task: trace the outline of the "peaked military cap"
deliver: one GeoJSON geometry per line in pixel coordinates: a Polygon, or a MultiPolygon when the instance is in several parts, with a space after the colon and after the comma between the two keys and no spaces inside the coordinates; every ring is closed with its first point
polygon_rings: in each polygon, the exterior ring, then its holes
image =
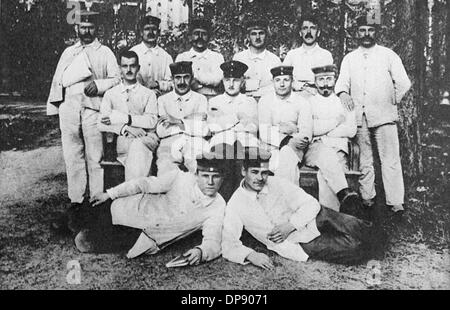
{"type": "Polygon", "coordinates": [[[205,29],[206,31],[211,32],[212,25],[211,22],[203,18],[196,18],[198,19],[193,19],[190,25],[190,27],[191,31],[195,29],[205,29]]]}
{"type": "Polygon", "coordinates": [[[268,26],[268,22],[266,20],[262,19],[252,19],[247,22],[245,26],[247,30],[248,31],[256,29],[260,29],[267,30],[268,26]]]}
{"type": "Polygon", "coordinates": [[[141,24],[142,26],[147,25],[156,25],[158,28],[162,20],[157,17],[149,15],[142,17],[141,24]]]}
{"type": "Polygon", "coordinates": [[[271,69],[271,72],[274,78],[278,76],[285,75],[293,75],[293,66],[279,66],[271,69]]]}
{"type": "Polygon", "coordinates": [[[222,144],[214,146],[209,152],[203,152],[202,154],[198,155],[196,159],[197,163],[197,170],[203,171],[224,173],[226,169],[227,164],[227,160],[234,160],[235,156],[235,150],[234,146],[227,144],[222,144]]]}
{"type": "Polygon", "coordinates": [[[92,11],[82,10],[76,13],[77,16],[78,14],[80,23],[90,23],[97,24],[99,21],[100,13],[98,12],[92,11]]]}
{"type": "Polygon", "coordinates": [[[371,26],[376,27],[380,26],[380,20],[376,18],[372,18],[371,15],[371,14],[366,13],[356,18],[356,25],[357,27],[366,26],[371,26]]]}
{"type": "Polygon", "coordinates": [[[333,65],[327,65],[323,66],[315,67],[311,69],[312,71],[315,75],[327,73],[335,73],[337,72],[337,68],[336,65],[332,64],[333,65]]]}
{"type": "Polygon", "coordinates": [[[184,74],[189,73],[187,74],[192,74],[192,62],[188,61],[182,61],[180,62],[176,62],[169,65],[172,75],[180,74],[184,74]]]}
{"type": "Polygon", "coordinates": [[[246,149],[245,153],[245,157],[243,161],[243,163],[244,167],[248,168],[253,167],[261,168],[265,168],[269,171],[269,161],[271,157],[271,153],[267,151],[264,149],[257,147],[250,147],[246,149]]]}
{"type": "Polygon", "coordinates": [[[239,78],[243,77],[245,73],[248,69],[247,65],[239,61],[228,61],[220,65],[220,67],[223,72],[225,78],[229,77],[234,78],[239,78]]]}

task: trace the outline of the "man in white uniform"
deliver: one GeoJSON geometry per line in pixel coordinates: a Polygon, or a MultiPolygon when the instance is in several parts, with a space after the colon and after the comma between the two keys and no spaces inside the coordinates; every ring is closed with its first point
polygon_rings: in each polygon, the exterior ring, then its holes
{"type": "Polygon", "coordinates": [[[357,36],[359,40],[359,48],[345,56],[341,65],[340,75],[336,85],[335,90],[345,106],[351,110],[355,108],[358,127],[357,134],[357,142],[360,147],[360,166],[362,174],[360,181],[360,190],[365,206],[374,206],[376,193],[375,188],[375,172],[373,164],[373,153],[371,135],[375,138],[381,164],[382,176],[386,198],[386,203],[393,212],[403,212],[404,188],[397,127],[398,115],[397,106],[411,86],[411,83],[399,56],[392,50],[376,44],[376,41],[379,25],[369,23],[368,16],[363,16],[357,20],[357,36]]]}
{"type": "Polygon", "coordinates": [[[293,183],[299,185],[299,180],[300,174],[298,165],[302,162],[305,151],[312,137],[313,123],[310,104],[306,98],[292,91],[292,78],[293,66],[280,66],[272,69],[273,80],[275,92],[270,94],[264,95],[260,100],[258,106],[259,128],[259,137],[265,148],[272,152],[271,166],[276,176],[287,179],[293,183]]]}
{"type": "Polygon", "coordinates": [[[294,80],[293,87],[294,91],[307,91],[302,94],[314,94],[314,75],[311,68],[325,64],[331,64],[334,62],[331,52],[320,47],[318,43],[321,33],[320,25],[318,19],[313,16],[304,16],[300,22],[300,36],[302,40],[302,45],[298,48],[292,50],[288,52],[284,60],[283,65],[295,67],[293,72],[294,80]]]}
{"type": "Polygon", "coordinates": [[[220,192],[226,201],[230,198],[232,193],[236,190],[240,177],[239,165],[236,160],[242,159],[237,156],[241,153],[239,148],[258,145],[257,133],[258,127],[257,103],[255,99],[240,93],[244,83],[244,75],[248,68],[244,63],[237,61],[230,61],[224,63],[220,66],[223,72],[224,77],[223,81],[225,93],[210,99],[208,110],[208,124],[212,137],[209,141],[209,146],[219,145],[224,143],[235,147],[232,153],[228,155],[234,160],[228,162],[229,165],[225,176],[225,180],[220,192]]]}
{"type": "Polygon", "coordinates": [[[190,265],[195,265],[212,260],[221,254],[221,239],[225,202],[218,192],[222,182],[222,175],[224,171],[223,160],[215,159],[217,154],[211,153],[206,153],[198,158],[197,170],[195,174],[174,170],[162,176],[142,178],[126,182],[97,195],[91,200],[95,214],[87,227],[80,232],[75,239],[76,246],[82,252],[106,252],[128,250],[127,257],[132,258],[145,254],[155,254],[168,245],[197,231],[202,229],[203,238],[201,244],[187,251],[184,255],[188,260],[190,265]],[[112,200],[112,204],[106,202],[112,200]]]}
{"type": "Polygon", "coordinates": [[[211,23],[204,19],[196,19],[191,22],[190,29],[190,38],[192,46],[190,50],[180,54],[176,58],[176,62],[187,61],[192,62],[193,75],[192,90],[206,96],[208,99],[217,95],[220,94],[220,85],[223,76],[219,66],[224,62],[223,56],[219,53],[208,49],[208,44],[211,37],[211,23]]]}
{"type": "Polygon", "coordinates": [[[141,66],[138,76],[138,81],[143,85],[155,91],[158,96],[171,90],[172,89],[171,74],[169,66],[173,61],[172,57],[162,48],[157,43],[160,33],[160,25],[161,21],[159,18],[152,16],[145,16],[141,22],[141,30],[142,42],[130,49],[138,54],[141,66]]]}
{"type": "MultiPolygon", "coordinates": [[[[78,42],[64,51],[58,63],[52,83],[47,105],[47,115],[59,114],[62,144],[66,167],[68,187],[68,193],[71,203],[69,215],[72,219],[76,218],[76,212],[87,198],[103,191],[103,171],[100,165],[103,151],[102,142],[102,135],[96,126],[102,97],[105,92],[120,82],[120,72],[115,56],[109,48],[101,44],[96,37],[98,13],[90,11],[81,11],[80,16],[80,22],[77,26],[77,31],[79,38],[78,42]]],[[[51,227],[57,230],[65,226],[67,218],[63,219],[57,223],[53,223],[51,227]]]]}
{"type": "Polygon", "coordinates": [[[315,84],[318,90],[317,94],[310,97],[310,101],[313,119],[313,139],[305,154],[305,165],[320,168],[317,175],[319,191],[319,201],[321,205],[337,211],[341,210],[342,212],[351,214],[356,211],[361,202],[356,192],[350,190],[345,176],[346,166],[346,157],[348,154],[348,139],[355,136],[357,128],[356,124],[355,113],[347,111],[342,105],[339,99],[334,92],[337,69],[335,65],[327,65],[312,69],[315,75],[315,84]]]}
{"type": "Polygon", "coordinates": [[[281,65],[281,61],[279,57],[266,49],[268,41],[268,35],[267,22],[263,20],[251,20],[246,24],[247,34],[247,38],[249,46],[246,50],[240,52],[234,55],[233,60],[242,62],[250,68],[245,73],[245,86],[246,94],[253,97],[257,100],[264,94],[273,92],[272,75],[270,71],[273,68],[281,65]]]}
{"type": "Polygon", "coordinates": [[[205,138],[208,133],[208,127],[206,122],[207,116],[207,100],[205,96],[191,90],[191,84],[193,76],[192,67],[192,62],[174,62],[170,67],[174,83],[174,90],[158,98],[158,114],[160,117],[157,127],[157,134],[161,140],[159,148],[157,150],[157,161],[158,175],[162,174],[175,168],[180,164],[184,164],[188,169],[192,168],[195,172],[195,159],[196,155],[201,154],[204,148],[207,144],[205,138]]]}
{"type": "Polygon", "coordinates": [[[125,180],[130,180],[135,178],[149,176],[153,158],[153,154],[158,146],[159,140],[155,133],[156,124],[158,119],[157,100],[155,93],[151,90],[141,85],[137,80],[137,76],[140,68],[138,55],[132,51],[125,51],[120,56],[120,66],[122,74],[122,83],[107,91],[103,99],[100,110],[101,116],[98,121],[99,130],[105,132],[111,132],[119,135],[117,139],[117,158],[125,167],[125,180]]]}
{"type": "Polygon", "coordinates": [[[250,149],[246,156],[253,159],[245,159],[242,170],[243,181],[228,203],[225,213],[222,241],[222,254],[225,259],[242,264],[252,264],[265,269],[273,269],[273,262],[265,253],[259,253],[243,244],[240,240],[243,229],[250,233],[255,239],[264,244],[267,248],[288,259],[303,262],[310,258],[343,264],[357,264],[371,256],[370,243],[373,231],[371,223],[360,220],[352,216],[336,212],[325,207],[321,207],[318,201],[298,187],[283,179],[270,176],[268,155],[262,150],[250,149]]]}
{"type": "Polygon", "coordinates": [[[220,67],[224,75],[223,83],[226,92],[213,98],[209,101],[208,114],[208,123],[214,139],[221,143],[233,144],[238,139],[243,146],[249,146],[250,143],[257,144],[258,118],[257,103],[255,99],[240,93],[244,83],[244,75],[248,68],[244,63],[237,61],[230,61],[222,64],[220,67]]]}

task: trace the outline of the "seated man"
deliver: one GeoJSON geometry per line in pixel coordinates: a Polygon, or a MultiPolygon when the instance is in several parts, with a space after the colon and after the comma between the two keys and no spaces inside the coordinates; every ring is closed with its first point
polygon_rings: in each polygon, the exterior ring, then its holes
{"type": "Polygon", "coordinates": [[[137,82],[137,75],[140,68],[138,56],[135,52],[130,51],[126,51],[121,54],[119,62],[122,75],[122,83],[114,87],[105,93],[100,109],[101,116],[98,121],[98,127],[100,131],[116,133],[119,136],[117,140],[117,149],[118,159],[125,167],[125,180],[130,180],[135,178],[149,176],[154,152],[158,146],[159,140],[155,133],[150,131],[155,129],[157,121],[157,101],[155,93],[137,82]]]}
{"type": "Polygon", "coordinates": [[[244,147],[252,143],[257,147],[258,115],[256,99],[240,93],[244,83],[244,74],[248,68],[245,64],[238,61],[230,61],[224,63],[220,66],[224,75],[223,83],[225,89],[225,93],[210,99],[208,111],[208,125],[214,140],[212,142],[232,144],[238,139],[244,147]]]}
{"type": "Polygon", "coordinates": [[[224,161],[215,159],[217,154],[211,153],[206,153],[198,158],[197,170],[195,174],[174,170],[160,177],[149,177],[128,181],[108,190],[104,193],[95,196],[91,201],[94,210],[97,214],[91,215],[92,222],[76,236],[75,243],[80,252],[108,252],[129,249],[127,257],[134,258],[144,253],[154,254],[171,243],[189,235],[198,230],[202,230],[203,236],[202,243],[184,254],[192,265],[212,260],[220,255],[222,226],[225,206],[225,200],[217,193],[222,183],[222,175],[224,168],[224,161]],[[126,230],[124,226],[131,227],[131,232],[126,230]],[[113,204],[104,203],[111,199],[113,204]]]}
{"type": "Polygon", "coordinates": [[[348,139],[354,137],[357,129],[355,112],[348,112],[342,105],[339,99],[334,92],[334,88],[337,68],[333,65],[317,67],[312,69],[315,75],[315,84],[318,90],[318,94],[310,97],[310,101],[313,117],[313,138],[312,142],[309,146],[305,155],[305,165],[320,168],[317,175],[319,190],[319,201],[321,205],[338,211],[340,206],[342,212],[349,214],[356,211],[357,207],[361,202],[357,193],[349,189],[345,174],[346,166],[346,156],[348,153],[348,139]]]}
{"type": "Polygon", "coordinates": [[[263,150],[250,148],[245,157],[242,170],[243,181],[228,203],[223,224],[222,247],[222,253],[223,257],[233,262],[242,264],[251,263],[265,269],[272,269],[273,265],[269,257],[243,245],[240,240],[243,228],[248,231],[256,239],[283,257],[297,261],[305,261],[309,258],[344,264],[356,264],[367,258],[371,254],[368,250],[370,238],[373,232],[371,223],[360,220],[352,216],[336,212],[325,207],[321,207],[318,201],[298,187],[286,180],[276,177],[270,176],[269,163],[270,154],[263,150]]]}
{"type": "MultiPolygon", "coordinates": [[[[210,148],[223,143],[236,146],[232,153],[228,155],[234,159],[242,159],[237,156],[239,147],[258,146],[257,132],[258,128],[257,105],[256,100],[241,93],[241,90],[245,81],[244,74],[248,68],[244,63],[237,61],[230,61],[222,64],[220,67],[224,75],[223,83],[226,92],[209,100],[208,115],[208,124],[212,137],[209,143],[210,148]]],[[[232,193],[236,190],[240,179],[240,172],[236,161],[229,161],[229,165],[223,186],[220,192],[226,201],[230,198],[232,193]]]]}
{"type": "Polygon", "coordinates": [[[158,114],[160,117],[157,128],[157,134],[161,138],[161,142],[157,152],[157,158],[158,176],[177,167],[177,165],[184,164],[195,173],[195,157],[201,153],[207,144],[204,138],[208,133],[208,128],[206,123],[207,113],[207,101],[206,97],[191,90],[191,83],[193,78],[192,63],[185,61],[170,64],[170,69],[172,74],[174,85],[174,90],[158,98],[158,114]]]}
{"type": "Polygon", "coordinates": [[[298,165],[302,162],[305,150],[312,136],[312,117],[310,104],[305,98],[292,91],[292,84],[293,80],[292,76],[293,70],[293,66],[282,66],[271,69],[275,91],[276,92],[262,96],[258,105],[260,139],[266,149],[272,152],[271,166],[276,176],[287,179],[293,183],[299,185],[299,180],[300,174],[298,165]]]}

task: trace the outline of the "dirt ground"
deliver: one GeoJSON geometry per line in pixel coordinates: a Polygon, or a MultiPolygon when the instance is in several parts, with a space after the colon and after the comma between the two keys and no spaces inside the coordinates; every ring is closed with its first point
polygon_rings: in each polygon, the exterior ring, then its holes
{"type": "MultiPolygon", "coordinates": [[[[55,236],[48,229],[50,220],[67,205],[65,171],[56,118],[52,120],[44,116],[44,106],[38,106],[33,102],[10,101],[0,98],[0,125],[2,139],[0,147],[0,289],[226,289],[450,289],[449,214],[448,194],[443,193],[448,189],[446,163],[443,169],[439,159],[436,164],[441,168],[437,180],[434,176],[412,183],[408,188],[408,211],[401,221],[395,221],[385,214],[385,224],[390,237],[388,248],[383,257],[366,265],[348,267],[312,260],[305,263],[292,262],[264,249],[248,236],[243,239],[245,243],[269,255],[276,264],[275,270],[268,272],[252,266],[242,266],[228,262],[221,258],[213,262],[195,267],[180,269],[169,269],[164,266],[169,260],[198,243],[202,237],[198,234],[171,246],[154,256],[146,256],[131,260],[126,259],[123,253],[95,255],[78,253],[71,238],[55,236]],[[72,260],[78,260],[81,266],[81,284],[75,285],[67,283],[67,263],[72,260]],[[433,186],[438,180],[441,187],[433,186]]],[[[436,144],[431,150],[445,154],[449,146],[436,144]]]]}

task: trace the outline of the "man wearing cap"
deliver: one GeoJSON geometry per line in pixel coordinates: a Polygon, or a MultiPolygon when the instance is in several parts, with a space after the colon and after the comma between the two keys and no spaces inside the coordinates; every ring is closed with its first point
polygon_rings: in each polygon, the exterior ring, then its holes
{"type": "Polygon", "coordinates": [[[249,143],[256,143],[254,146],[258,146],[256,137],[258,129],[257,103],[256,100],[241,93],[244,82],[244,75],[248,68],[245,64],[239,61],[230,61],[222,64],[220,67],[223,72],[224,77],[223,81],[225,93],[212,98],[209,102],[208,113],[208,121],[209,127],[216,140],[224,143],[233,144],[237,139],[241,142],[243,146],[249,146],[249,143]]]}
{"type": "Polygon", "coordinates": [[[246,82],[245,86],[246,94],[259,99],[262,94],[273,92],[272,77],[270,69],[275,67],[281,65],[281,60],[274,54],[266,49],[268,38],[267,22],[263,20],[253,20],[248,22],[246,26],[247,38],[249,44],[249,48],[234,55],[233,59],[245,63],[249,68],[245,73],[246,82]]]}
{"type": "Polygon", "coordinates": [[[212,260],[220,255],[221,249],[221,239],[225,202],[218,192],[222,182],[222,177],[224,170],[224,161],[215,153],[203,153],[197,160],[197,169],[195,174],[174,170],[162,176],[142,178],[129,181],[108,190],[104,193],[96,195],[91,201],[97,213],[98,220],[94,220],[88,227],[80,232],[75,239],[76,247],[83,252],[107,252],[116,250],[120,247],[128,249],[127,258],[133,258],[145,253],[154,254],[164,247],[201,229],[203,234],[203,239],[201,244],[184,253],[191,265],[212,260]],[[136,229],[124,236],[127,241],[117,237],[123,235],[121,226],[130,227],[136,229]],[[112,204],[104,203],[112,199],[112,204]]]}
{"type": "Polygon", "coordinates": [[[240,239],[244,229],[270,250],[288,259],[304,262],[309,258],[344,264],[356,264],[364,260],[371,254],[368,250],[373,231],[371,223],[360,220],[350,215],[339,213],[325,207],[321,207],[318,201],[298,187],[283,179],[272,176],[269,167],[269,160],[270,154],[260,149],[250,149],[247,153],[243,163],[242,174],[244,178],[240,186],[233,195],[227,205],[223,226],[222,245],[222,254],[224,258],[235,263],[246,264],[250,263],[267,270],[275,268],[272,261],[266,254],[257,252],[243,244],[240,239]]]}
{"type": "Polygon", "coordinates": [[[125,168],[125,180],[141,177],[149,176],[153,158],[153,154],[158,146],[159,139],[154,132],[158,118],[157,103],[156,93],[137,82],[137,77],[140,67],[138,55],[132,51],[123,51],[118,59],[122,74],[122,83],[114,87],[106,92],[101,105],[98,123],[99,130],[103,132],[111,132],[119,135],[117,139],[117,148],[118,160],[124,164],[125,168]]]}
{"type": "Polygon", "coordinates": [[[349,189],[345,174],[346,166],[346,157],[348,153],[348,139],[355,136],[357,128],[356,124],[355,113],[347,111],[342,105],[339,99],[334,92],[334,88],[337,70],[336,65],[328,65],[319,67],[311,68],[315,75],[315,84],[319,92],[310,98],[311,107],[313,118],[313,139],[305,154],[305,165],[320,168],[317,175],[319,191],[319,201],[321,205],[338,211],[340,210],[345,213],[353,212],[357,207],[360,201],[357,193],[349,189]]]}
{"type": "Polygon", "coordinates": [[[359,48],[345,56],[341,65],[340,75],[335,88],[336,92],[345,106],[351,110],[355,108],[358,127],[356,138],[360,148],[360,166],[362,174],[360,181],[360,190],[365,206],[373,206],[376,194],[375,189],[375,172],[373,164],[373,153],[371,135],[375,138],[381,164],[382,176],[386,197],[386,204],[391,207],[393,212],[403,212],[404,194],[404,186],[400,156],[397,126],[398,116],[397,106],[410,88],[411,83],[400,58],[395,52],[388,48],[376,44],[377,33],[380,26],[369,21],[369,16],[363,16],[357,19],[357,37],[359,41],[359,48]]]}
{"type": "Polygon", "coordinates": [[[141,65],[138,76],[138,81],[143,85],[155,91],[158,96],[162,93],[166,93],[172,89],[171,76],[169,66],[173,61],[172,57],[164,50],[157,43],[160,33],[160,19],[150,15],[143,18],[140,25],[141,29],[142,42],[130,49],[138,54],[141,65]]]}
{"type": "Polygon", "coordinates": [[[195,159],[196,155],[202,152],[205,143],[204,138],[208,133],[208,128],[206,123],[207,115],[207,100],[205,96],[191,90],[191,84],[193,77],[192,66],[192,62],[184,61],[171,64],[170,67],[174,84],[174,90],[158,98],[158,114],[160,118],[157,127],[157,132],[161,140],[160,146],[157,151],[157,157],[158,175],[174,168],[179,164],[184,163],[188,160],[192,163],[195,159]]]}
{"type": "Polygon", "coordinates": [[[96,126],[102,97],[105,92],[120,82],[120,73],[116,58],[111,50],[100,43],[96,37],[98,13],[85,11],[79,14],[80,21],[76,27],[79,38],[78,42],[64,51],[58,63],[52,83],[47,105],[47,115],[59,114],[62,144],[67,173],[68,189],[68,194],[72,204],[70,210],[75,211],[87,197],[103,191],[103,171],[100,165],[103,150],[102,143],[102,135],[96,126]],[[85,192],[88,186],[89,191],[85,192]]]}
{"type": "Polygon", "coordinates": [[[294,66],[294,73],[293,71],[294,80],[293,87],[295,91],[308,91],[305,94],[309,93],[314,94],[314,75],[310,68],[320,65],[324,65],[333,64],[333,58],[330,52],[320,47],[317,41],[320,37],[321,33],[320,25],[318,19],[313,16],[305,16],[301,18],[299,25],[301,29],[299,33],[302,40],[302,45],[298,48],[292,50],[288,52],[284,60],[283,64],[287,66],[294,66]]]}
{"type": "Polygon", "coordinates": [[[298,164],[302,162],[305,150],[311,140],[313,123],[310,104],[305,97],[301,96],[297,93],[292,92],[292,84],[293,80],[292,76],[293,70],[293,66],[280,66],[272,69],[273,81],[275,92],[271,94],[267,94],[262,97],[258,105],[259,129],[259,137],[262,142],[273,154],[271,162],[274,166],[275,175],[287,179],[298,186],[300,174],[298,164]]]}
{"type": "Polygon", "coordinates": [[[184,61],[188,61],[192,62],[193,77],[192,86],[192,90],[204,95],[208,98],[214,97],[220,93],[219,87],[223,76],[219,66],[225,61],[221,54],[208,49],[208,45],[211,34],[211,26],[210,22],[204,19],[194,19],[190,26],[190,39],[192,46],[190,50],[180,54],[176,57],[176,62],[184,61]]]}

